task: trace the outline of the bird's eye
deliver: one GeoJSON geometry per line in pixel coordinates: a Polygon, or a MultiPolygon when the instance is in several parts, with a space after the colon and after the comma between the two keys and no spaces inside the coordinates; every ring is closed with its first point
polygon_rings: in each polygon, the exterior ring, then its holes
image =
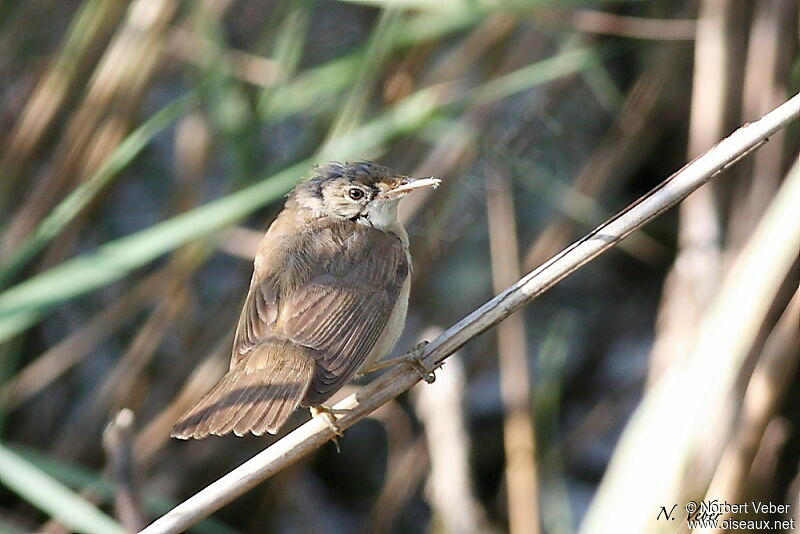
{"type": "Polygon", "coordinates": [[[348,192],[349,197],[354,200],[360,200],[364,198],[365,194],[363,190],[358,188],[351,188],[348,192]]]}

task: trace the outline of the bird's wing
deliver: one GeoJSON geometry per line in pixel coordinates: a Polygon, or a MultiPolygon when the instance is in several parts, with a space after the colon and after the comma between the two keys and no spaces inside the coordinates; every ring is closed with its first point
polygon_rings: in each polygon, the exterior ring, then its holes
{"type": "Polygon", "coordinates": [[[304,240],[287,243],[285,247],[263,261],[262,268],[254,274],[238,323],[229,371],[211,391],[176,423],[171,434],[180,438],[200,438],[212,435],[276,432],[300,403],[311,406],[323,403],[356,373],[380,337],[396,302],[409,267],[402,243],[392,235],[365,227],[328,225],[304,234],[304,240]]]}
{"type": "MultiPolygon", "coordinates": [[[[174,425],[170,435],[183,439],[194,438],[199,439],[210,435],[223,435],[232,431],[239,436],[249,432],[259,436],[265,432],[276,433],[303,399],[313,376],[316,355],[309,349],[288,340],[276,326],[280,305],[275,275],[288,256],[274,253],[265,262],[267,269],[257,269],[252,278],[250,287],[237,326],[229,371],[211,391],[207,394],[174,425]]],[[[282,224],[280,220],[272,225],[282,224]]]]}
{"type": "Polygon", "coordinates": [[[277,291],[271,278],[254,273],[237,325],[230,365],[231,370],[240,362],[244,361],[249,354],[266,340],[276,336],[275,327],[279,311],[279,301],[277,291]]]}
{"type": "Polygon", "coordinates": [[[303,405],[314,406],[324,402],[347,382],[362,365],[383,333],[409,271],[408,260],[401,241],[395,235],[358,225],[343,229],[332,226],[326,227],[317,236],[318,247],[309,247],[311,254],[306,263],[311,266],[308,281],[283,296],[278,322],[289,339],[312,350],[316,356],[316,367],[312,381],[303,401],[303,405]],[[314,256],[315,250],[323,250],[319,258],[314,256]]]}

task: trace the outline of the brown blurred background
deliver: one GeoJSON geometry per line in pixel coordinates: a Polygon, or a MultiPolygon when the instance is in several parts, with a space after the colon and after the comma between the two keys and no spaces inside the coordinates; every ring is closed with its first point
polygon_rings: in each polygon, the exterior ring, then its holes
{"type": "MultiPolygon", "coordinates": [[[[408,322],[397,353],[449,326],[652,187],[744,122],[755,120],[799,90],[798,6],[795,0],[558,1],[322,0],[136,0],[0,0],[0,174],[0,532],[133,532],[281,437],[214,438],[192,443],[168,439],[175,418],[214,384],[227,366],[232,333],[250,276],[254,246],[282,203],[282,195],[317,162],[370,158],[414,176],[439,176],[442,188],[407,200],[402,215],[411,236],[415,275],[408,322]]],[[[611,252],[597,259],[449,360],[432,386],[421,385],[346,432],[338,450],[329,444],[194,527],[204,533],[485,532],[602,532],[613,503],[644,517],[613,525],[633,532],[686,531],[683,503],[690,500],[765,501],[793,505],[790,514],[757,515],[757,519],[790,519],[800,507],[800,414],[796,368],[800,318],[796,225],[777,233],[763,223],[785,183],[797,179],[798,131],[796,124],[611,252]],[[679,504],[681,522],[656,521],[660,506],[679,504]],[[637,470],[659,493],[624,485],[637,470]],[[651,460],[658,447],[668,449],[663,466],[651,460]]],[[[299,411],[288,430],[309,417],[299,411]]]]}

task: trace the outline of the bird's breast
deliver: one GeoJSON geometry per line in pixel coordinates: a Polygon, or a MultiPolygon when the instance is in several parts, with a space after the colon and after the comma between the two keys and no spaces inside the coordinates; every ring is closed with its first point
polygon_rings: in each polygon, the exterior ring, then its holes
{"type": "Polygon", "coordinates": [[[393,308],[386,325],[378,340],[362,365],[361,369],[369,367],[379,359],[385,356],[393,349],[403,330],[407,313],[411,278],[408,274],[403,283],[398,297],[393,308]]]}

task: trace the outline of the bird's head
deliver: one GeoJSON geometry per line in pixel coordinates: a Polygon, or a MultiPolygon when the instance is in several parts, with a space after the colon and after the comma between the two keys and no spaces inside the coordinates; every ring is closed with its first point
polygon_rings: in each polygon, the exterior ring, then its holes
{"type": "Polygon", "coordinates": [[[297,185],[289,195],[287,206],[306,211],[313,217],[326,217],[349,220],[379,229],[388,229],[397,223],[397,207],[400,200],[413,190],[429,186],[437,187],[441,180],[434,178],[412,179],[387,167],[368,161],[361,161],[352,163],[329,162],[315,167],[311,178],[297,185]]]}

